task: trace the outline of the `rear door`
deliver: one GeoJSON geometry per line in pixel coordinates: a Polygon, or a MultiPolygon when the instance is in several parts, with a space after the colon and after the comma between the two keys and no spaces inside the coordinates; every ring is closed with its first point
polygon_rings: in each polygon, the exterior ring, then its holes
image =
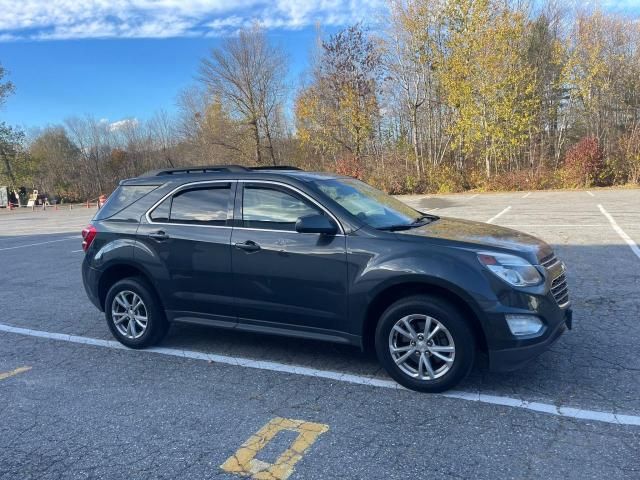
{"type": "Polygon", "coordinates": [[[223,326],[236,325],[236,315],[232,292],[230,239],[232,230],[231,222],[236,183],[228,181],[216,181],[186,185],[170,194],[152,209],[138,231],[138,239],[146,245],[152,254],[148,263],[155,263],[154,277],[158,283],[164,305],[171,318],[223,326]]]}
{"type": "Polygon", "coordinates": [[[347,287],[346,238],[341,232],[335,235],[295,232],[295,222],[299,217],[311,214],[330,214],[302,193],[286,185],[263,182],[240,182],[236,199],[236,225],[232,234],[232,259],[239,326],[256,330],[275,331],[282,329],[303,331],[309,335],[321,338],[325,335],[333,336],[345,330],[347,287]]]}

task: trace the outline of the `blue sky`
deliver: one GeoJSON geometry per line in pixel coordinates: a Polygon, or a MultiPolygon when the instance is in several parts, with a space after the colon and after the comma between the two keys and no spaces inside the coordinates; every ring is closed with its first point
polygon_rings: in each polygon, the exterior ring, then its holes
{"type": "MultiPolygon", "coordinates": [[[[159,109],[174,111],[177,92],[194,82],[199,60],[224,37],[258,20],[265,27],[271,40],[287,51],[291,61],[290,82],[294,84],[305,69],[315,38],[315,25],[320,24],[326,33],[357,21],[373,22],[384,8],[385,0],[0,0],[0,62],[8,70],[17,90],[0,113],[0,120],[29,129],[62,122],[68,116],[90,114],[113,122],[126,118],[146,119],[159,109]]],[[[640,11],[640,0],[603,1],[604,8],[636,15],[640,11]]]]}
{"type": "Polygon", "coordinates": [[[9,78],[16,86],[16,92],[0,112],[0,119],[27,129],[63,122],[66,117],[88,114],[114,122],[126,118],[147,119],[158,109],[174,112],[176,97],[180,90],[195,82],[199,60],[226,36],[259,20],[273,42],[282,46],[289,55],[291,63],[290,82],[295,84],[307,65],[308,56],[314,43],[316,24],[329,32],[344,25],[373,17],[384,4],[382,0],[0,0],[0,62],[10,73],[9,78]]]}

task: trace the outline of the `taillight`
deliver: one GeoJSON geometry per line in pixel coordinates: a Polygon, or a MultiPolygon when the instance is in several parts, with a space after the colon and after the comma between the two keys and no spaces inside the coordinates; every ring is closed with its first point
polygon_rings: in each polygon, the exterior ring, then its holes
{"type": "Polygon", "coordinates": [[[82,249],[86,252],[90,246],[94,239],[97,233],[96,229],[93,225],[89,225],[82,230],[82,239],[83,237],[82,245],[82,249]]]}

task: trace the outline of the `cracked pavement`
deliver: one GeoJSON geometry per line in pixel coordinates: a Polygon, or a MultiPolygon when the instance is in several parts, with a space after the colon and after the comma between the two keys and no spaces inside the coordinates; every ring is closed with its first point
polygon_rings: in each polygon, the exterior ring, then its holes
{"type": "MultiPolygon", "coordinates": [[[[0,332],[0,374],[28,365],[32,369],[0,381],[0,478],[239,478],[218,467],[265,424],[277,416],[330,426],[297,463],[292,478],[402,478],[430,473],[447,478],[590,478],[596,476],[640,477],[640,427],[615,425],[536,413],[512,408],[288,374],[131,351],[99,348],[0,332]]],[[[507,207],[513,207],[493,223],[529,232],[549,242],[567,265],[575,327],[542,356],[515,373],[490,373],[481,361],[459,390],[623,414],[640,415],[640,261],[597,207],[600,203],[635,242],[640,244],[640,190],[592,190],[594,198],[582,191],[524,193],[402,197],[407,203],[435,214],[486,221],[507,207]]],[[[86,299],[80,276],[81,254],[78,233],[94,213],[91,209],[67,211],[0,212],[0,322],[25,328],[112,340],[102,316],[86,299]]],[[[346,346],[189,326],[174,326],[161,346],[240,357],[388,379],[374,358],[346,346]]]]}

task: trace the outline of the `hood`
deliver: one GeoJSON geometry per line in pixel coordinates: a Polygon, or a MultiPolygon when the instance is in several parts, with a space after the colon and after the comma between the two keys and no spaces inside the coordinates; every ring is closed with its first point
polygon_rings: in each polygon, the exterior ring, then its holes
{"type": "Polygon", "coordinates": [[[553,250],[546,242],[528,234],[515,230],[486,223],[451,218],[441,217],[437,220],[421,227],[400,231],[396,233],[458,242],[468,244],[479,249],[487,249],[496,248],[514,251],[531,255],[540,260],[552,254],[553,250]]]}

